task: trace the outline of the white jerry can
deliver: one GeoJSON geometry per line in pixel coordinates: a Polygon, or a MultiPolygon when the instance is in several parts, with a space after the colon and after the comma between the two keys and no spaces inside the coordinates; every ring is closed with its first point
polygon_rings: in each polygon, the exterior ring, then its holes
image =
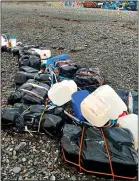
{"type": "Polygon", "coordinates": [[[98,127],[102,127],[110,120],[114,120],[118,119],[119,115],[123,113],[125,111],[127,111],[127,107],[125,104],[116,92],[108,85],[103,85],[98,88],[91,94],[84,99],[81,104],[81,110],[82,114],[86,120],[94,126],[98,127]]]}
{"type": "Polygon", "coordinates": [[[72,80],[64,80],[61,82],[57,83],[56,82],[53,86],[48,92],[48,96],[51,101],[58,106],[61,106],[65,104],[71,100],[71,97],[73,93],[77,91],[77,87],[76,83],[72,80]]]}

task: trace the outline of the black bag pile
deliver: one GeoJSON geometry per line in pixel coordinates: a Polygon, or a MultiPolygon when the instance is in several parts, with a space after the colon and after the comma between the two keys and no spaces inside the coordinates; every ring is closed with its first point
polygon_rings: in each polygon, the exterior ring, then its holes
{"type": "Polygon", "coordinates": [[[71,60],[67,60],[65,61],[55,61],[55,66],[57,70],[59,73],[59,75],[64,77],[72,79],[72,77],[73,79],[75,75],[80,66],[75,63],[74,64],[71,60]]]}
{"type": "Polygon", "coordinates": [[[17,46],[12,49],[11,49],[13,56],[17,56],[19,60],[19,58],[20,56],[25,55],[30,55],[28,54],[33,55],[31,54],[35,55],[33,54],[37,55],[38,54],[32,51],[29,50],[32,48],[39,48],[39,46],[35,45],[23,45],[21,44],[17,46]]]}
{"type": "MultiPolygon", "coordinates": [[[[31,48],[39,48],[39,46],[31,45],[20,45],[15,48],[7,50],[13,54],[13,55],[18,57],[19,69],[15,77],[16,86],[20,86],[9,96],[8,101],[11,107],[2,108],[1,121],[2,125],[12,125],[15,132],[22,133],[25,131],[38,133],[36,132],[42,131],[51,136],[57,138],[61,138],[61,148],[65,161],[69,162],[79,167],[83,171],[102,176],[106,176],[111,178],[126,179],[130,179],[136,177],[137,173],[137,153],[135,150],[133,142],[133,136],[130,130],[117,127],[106,128],[102,130],[95,127],[83,127],[80,123],[80,126],[75,124],[73,120],[66,115],[64,113],[65,106],[61,107],[57,107],[48,101],[48,90],[50,89],[52,76],[50,70],[40,71],[41,59],[38,54],[31,50],[31,48]]],[[[104,83],[104,79],[101,75],[99,68],[83,68],[70,60],[62,61],[59,60],[55,62],[54,71],[59,79],[61,77],[74,80],[79,88],[91,91],[91,92],[104,83]]],[[[119,90],[117,92],[124,102],[127,103],[129,91],[119,90]]],[[[138,110],[138,96],[133,94],[133,113],[137,114],[138,110]]]]}
{"type": "Polygon", "coordinates": [[[46,99],[48,96],[47,94],[49,89],[49,85],[42,83],[39,82],[33,79],[30,79],[18,89],[10,95],[8,99],[8,103],[12,105],[16,103],[33,104],[44,104],[46,103],[46,99]]]}
{"type": "Polygon", "coordinates": [[[14,125],[14,116],[17,114],[22,114],[23,112],[24,111],[29,107],[27,106],[23,104],[23,105],[21,104],[17,106],[16,107],[16,103],[13,107],[9,107],[3,108],[1,110],[1,122],[2,126],[5,125],[5,126],[10,125],[14,125]]]}
{"type": "Polygon", "coordinates": [[[75,78],[74,76],[74,80],[76,83],[80,88],[85,87],[92,86],[97,87],[103,84],[104,82],[104,78],[101,76],[99,68],[83,68],[79,69],[76,73],[75,78]]]}
{"type": "Polygon", "coordinates": [[[30,55],[21,55],[19,59],[19,67],[24,66],[29,66],[38,70],[40,70],[41,60],[40,56],[38,55],[32,55],[28,54],[30,55]]]}
{"type": "Polygon", "coordinates": [[[48,71],[42,72],[44,71],[38,71],[38,70],[28,66],[22,66],[21,68],[20,66],[20,71],[18,71],[15,77],[15,82],[17,86],[20,85],[24,84],[25,83],[30,79],[34,79],[38,81],[47,83],[49,86],[51,83],[50,76],[51,76],[49,72],[48,71]]]}
{"type": "Polygon", "coordinates": [[[133,146],[133,136],[130,130],[122,128],[116,127],[109,129],[104,129],[101,133],[101,130],[94,127],[83,129],[79,126],[76,125],[66,124],[63,129],[63,135],[61,139],[61,145],[64,159],[68,162],[78,165],[80,164],[80,168],[85,171],[95,174],[96,171],[99,175],[103,173],[104,176],[110,176],[106,174],[112,174],[110,163],[111,162],[114,175],[115,178],[121,178],[117,176],[126,177],[135,177],[137,173],[138,156],[133,146]],[[108,149],[110,151],[107,151],[107,147],[108,149]],[[106,145],[105,143],[106,140],[106,145]],[[109,156],[110,153],[110,158],[109,156]]]}
{"type": "Polygon", "coordinates": [[[29,106],[21,104],[17,105],[14,105],[14,106],[10,108],[6,108],[2,109],[2,117],[1,119],[2,125],[13,125],[14,127],[14,131],[21,133],[23,133],[25,130],[26,125],[29,131],[38,131],[38,125],[41,131],[43,131],[51,136],[57,136],[57,137],[61,136],[61,130],[63,125],[63,121],[61,117],[59,116],[63,115],[63,110],[61,107],[57,107],[50,109],[45,109],[47,108],[43,105],[33,105],[29,106]]]}

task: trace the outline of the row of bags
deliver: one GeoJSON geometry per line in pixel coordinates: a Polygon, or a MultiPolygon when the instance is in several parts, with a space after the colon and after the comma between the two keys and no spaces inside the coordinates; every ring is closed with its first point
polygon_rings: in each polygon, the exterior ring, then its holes
{"type": "Polygon", "coordinates": [[[67,54],[62,54],[55,56],[51,56],[51,52],[48,56],[42,58],[40,55],[39,50],[42,49],[38,46],[34,45],[23,45],[21,44],[17,46],[12,48],[7,47],[5,50],[11,52],[13,55],[18,57],[19,69],[19,73],[18,71],[15,79],[15,83],[22,85],[26,80],[35,76],[37,80],[42,81],[48,81],[49,77],[48,78],[48,74],[47,70],[42,72],[44,73],[42,74],[37,75],[37,70],[39,73],[41,65],[41,64],[47,67],[48,66],[52,66],[50,67],[54,69],[53,71],[57,73],[59,74],[57,75],[67,78],[72,79],[76,82],[79,87],[89,86],[89,85],[93,86],[97,85],[98,86],[103,84],[104,83],[104,79],[101,74],[99,69],[97,68],[83,68],[79,65],[75,63],[70,60],[72,58],[67,54]],[[21,67],[27,67],[24,71],[21,67]],[[31,71],[28,67],[32,68],[32,70],[31,71]],[[22,81],[19,80],[21,79],[22,81]]]}
{"type": "MultiPolygon", "coordinates": [[[[26,80],[33,79],[37,80],[41,82],[47,82],[45,83],[50,84],[51,82],[51,72],[47,69],[44,70],[46,71],[38,71],[38,70],[28,66],[20,66],[19,71],[16,73],[15,78],[15,82],[17,86],[20,85],[21,85],[28,81],[26,80]]],[[[101,77],[100,72],[98,68],[81,68],[75,73],[75,77],[73,79],[78,86],[78,87],[83,88],[86,86],[99,86],[103,84],[104,83],[104,79],[101,77]]],[[[74,75],[73,73],[68,70],[63,70],[68,74],[74,75]]],[[[66,75],[62,73],[63,69],[59,75],[63,76],[66,75]]],[[[59,77],[56,79],[60,80],[59,77]]],[[[55,80],[54,81],[55,83],[55,80]]]]}
{"type": "MultiPolygon", "coordinates": [[[[110,162],[108,152],[109,149],[114,175],[121,175],[117,178],[128,177],[135,177],[137,170],[137,153],[135,149],[135,141],[134,128],[131,123],[130,129],[126,129],[126,124],[124,128],[120,127],[103,128],[103,133],[99,127],[104,125],[111,118],[116,119],[125,111],[129,110],[129,92],[122,90],[114,91],[110,86],[106,85],[99,87],[91,95],[87,90],[83,91],[84,90],[77,91],[78,85],[74,80],[66,80],[55,83],[52,79],[52,74],[55,75],[54,72],[57,71],[60,77],[60,69],[61,67],[75,66],[66,58],[66,63],[62,59],[57,61],[53,56],[45,64],[52,65],[53,70],[45,69],[46,75],[48,75],[49,79],[47,83],[40,82],[39,78],[33,79],[33,77],[37,77],[43,72],[39,72],[40,68],[34,70],[31,64],[24,66],[24,64],[19,66],[21,71],[26,73],[36,73],[33,76],[26,79],[23,85],[21,83],[19,88],[9,96],[8,102],[13,106],[2,109],[2,125],[11,125],[14,127],[14,131],[19,132],[29,131],[29,133],[43,131],[47,134],[60,138],[61,148],[65,161],[75,164],[86,171],[99,174],[104,176],[109,174],[111,177],[111,169],[105,166],[110,166],[110,162]],[[68,115],[64,109],[65,104],[70,101],[72,102],[72,109],[74,113],[74,117],[68,115]],[[90,123],[84,132],[82,125],[88,121],[90,123]],[[105,138],[107,142],[108,150],[106,148],[105,138]],[[77,123],[74,118],[78,118],[79,122],[77,123]],[[82,145],[81,147],[81,138],[83,134],[82,145]],[[98,116],[103,119],[98,120],[98,116]]],[[[90,69],[83,69],[79,68],[75,73],[84,78],[93,77],[94,75],[90,69]]],[[[138,96],[133,94],[132,95],[132,111],[129,113],[134,113],[138,112],[138,96]]],[[[26,59],[21,59],[21,53],[19,57],[21,63],[26,59]]],[[[99,74],[96,69],[94,69],[95,76],[99,74]]],[[[126,118],[125,115],[120,118],[126,118]]],[[[135,127],[137,128],[136,123],[135,121],[135,127]]],[[[61,58],[64,55],[60,55],[61,58]]]]}
{"type": "MultiPolygon", "coordinates": [[[[70,60],[70,56],[67,54],[63,54],[51,57],[51,53],[49,53],[49,56],[44,57],[40,56],[40,53],[41,49],[39,46],[35,45],[22,45],[21,42],[18,46],[14,47],[5,47],[4,51],[10,51],[13,55],[14,56],[18,56],[19,67],[26,66],[32,67],[33,68],[37,70],[40,70],[40,66],[42,62],[46,65],[50,65],[58,71],[60,76],[62,76],[73,79],[75,76],[75,82],[81,87],[90,85],[101,84],[102,81],[104,81],[103,77],[102,77],[98,68],[94,69],[95,68],[91,69],[85,68],[79,69],[81,68],[78,64],[74,63],[70,60]]],[[[26,74],[21,71],[22,72],[18,72],[18,76],[22,76],[30,77],[30,79],[32,75],[30,74],[26,74]]],[[[47,51],[43,53],[46,55],[48,55],[47,51]]],[[[26,72],[29,73],[34,73],[32,72],[26,72]]]]}
{"type": "Polygon", "coordinates": [[[121,128],[120,127],[104,128],[103,132],[99,129],[95,127],[86,127],[84,131],[81,125],[74,124],[74,122],[65,115],[62,107],[53,107],[51,106],[46,110],[45,106],[41,105],[35,105],[29,106],[22,104],[16,104],[10,108],[6,108],[2,109],[2,124],[8,125],[8,124],[13,126],[14,131],[21,133],[24,131],[28,131],[30,133],[35,132],[42,131],[53,138],[59,138],[60,140],[61,149],[64,160],[78,166],[80,161],[80,168],[85,171],[102,176],[107,176],[111,177],[110,163],[107,150],[105,145],[105,141],[107,142],[113,170],[115,178],[118,174],[118,180],[124,176],[126,179],[135,177],[137,173],[138,158],[137,153],[134,148],[133,135],[129,129],[121,128]],[[81,144],[81,139],[82,141],[82,147],[81,144]],[[105,139],[103,138],[105,134],[105,139]],[[81,152],[79,151],[81,147],[81,152]]]}
{"type": "MultiPolygon", "coordinates": [[[[41,72],[37,72],[37,69],[33,69],[32,64],[25,64],[27,56],[28,57],[27,62],[28,62],[30,56],[36,56],[39,60],[39,56],[35,55],[30,55],[30,51],[31,45],[30,47],[26,47],[22,49],[22,53],[20,53],[19,60],[19,66],[21,71],[19,71],[15,78],[16,84],[21,84],[26,83],[22,86],[14,93],[9,97],[8,101],[11,105],[17,102],[21,102],[25,104],[45,104],[48,97],[52,102],[58,106],[62,106],[64,104],[68,102],[74,97],[72,101],[75,114],[76,117],[83,121],[84,121],[84,118],[94,126],[101,127],[105,125],[110,119],[114,120],[118,119],[118,115],[123,112],[127,111],[127,107],[124,104],[110,87],[106,86],[101,86],[103,87],[97,89],[95,93],[99,95],[99,97],[93,94],[89,95],[89,93],[79,92],[76,93],[77,89],[77,86],[81,86],[80,87],[91,84],[92,77],[94,78],[93,85],[99,84],[99,86],[102,79],[100,75],[99,69],[80,68],[74,63],[70,60],[63,60],[68,55],[60,55],[62,60],[57,60],[53,57],[52,63],[54,63],[55,71],[57,70],[59,75],[62,75],[66,77],[76,75],[74,78],[75,82],[71,81],[62,81],[61,83],[57,83],[49,90],[52,82],[51,71],[47,69],[47,70],[41,72]],[[43,83],[41,83],[41,88],[39,82],[37,82],[41,80],[46,82],[47,87],[45,90],[44,87],[45,87],[43,83]],[[95,110],[94,114],[90,113],[90,109],[95,110]],[[111,94],[113,98],[112,102],[110,96],[111,94]],[[73,102],[79,102],[77,105],[73,102]],[[116,105],[118,109],[114,109],[116,105]],[[34,77],[37,80],[33,80],[34,77]],[[104,99],[106,100],[102,100],[102,96],[104,99]],[[76,82],[78,83],[76,86],[76,82]],[[99,94],[103,94],[101,96],[99,94]],[[82,99],[87,98],[84,100],[82,99]],[[93,102],[93,104],[90,103],[93,102]]],[[[32,57],[31,61],[33,64],[36,60],[32,57]]],[[[37,67],[40,67],[39,63],[37,67]]]]}
{"type": "MultiPolygon", "coordinates": [[[[12,93],[8,99],[9,104],[21,103],[26,104],[37,104],[44,105],[49,103],[47,102],[52,102],[56,106],[62,106],[72,100],[72,107],[74,111],[75,117],[84,122],[88,121],[92,125],[98,127],[103,127],[107,125],[110,120],[113,121],[118,120],[120,123],[120,125],[130,129],[133,132],[135,140],[135,145],[138,149],[138,132],[137,128],[138,122],[138,118],[136,114],[133,114],[134,107],[130,115],[124,116],[121,121],[120,115],[127,112],[128,110],[127,106],[129,106],[128,94],[127,97],[126,104],[119,96],[110,86],[106,85],[101,86],[92,93],[90,95],[88,91],[84,90],[77,91],[77,86],[75,82],[71,80],[65,80],[59,83],[55,83],[50,89],[50,86],[46,84],[38,82],[33,79],[29,79],[28,81],[19,88],[13,93],[12,93]]],[[[132,96],[133,106],[134,104],[134,99],[132,96]]]]}

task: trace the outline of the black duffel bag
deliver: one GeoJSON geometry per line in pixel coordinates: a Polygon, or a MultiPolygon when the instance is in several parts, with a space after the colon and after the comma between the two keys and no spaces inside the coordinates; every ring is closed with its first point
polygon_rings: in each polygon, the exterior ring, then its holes
{"type": "Polygon", "coordinates": [[[13,129],[17,132],[19,132],[21,133],[25,131],[25,127],[29,128],[28,129],[28,130],[37,131],[43,131],[47,134],[51,135],[52,136],[56,136],[56,137],[61,135],[61,131],[63,124],[62,118],[58,115],[64,110],[57,108],[58,107],[52,109],[53,114],[49,114],[49,110],[47,110],[45,106],[41,105],[31,105],[26,111],[21,114],[16,114],[14,117],[15,128],[13,129]],[[54,113],[59,113],[56,115],[54,115],[54,113]]]}
{"type": "Polygon", "coordinates": [[[49,85],[51,84],[50,75],[50,74],[44,72],[30,73],[22,71],[18,71],[16,75],[15,76],[15,81],[16,85],[21,85],[25,83],[30,79],[33,79],[38,81],[47,83],[49,85]]]}
{"type": "Polygon", "coordinates": [[[57,70],[59,75],[65,77],[69,78],[73,78],[74,77],[76,73],[79,68],[79,64],[78,66],[75,62],[74,64],[71,60],[67,60],[65,61],[55,61],[55,65],[56,69],[57,70]]]}
{"type": "Polygon", "coordinates": [[[122,128],[117,127],[109,128],[102,130],[98,129],[94,127],[86,128],[82,128],[76,125],[65,124],[63,131],[63,135],[61,140],[61,144],[63,156],[63,158],[71,163],[75,164],[80,167],[80,169],[85,171],[96,175],[101,177],[114,178],[119,180],[123,180],[125,176],[129,180],[132,178],[136,178],[138,165],[138,156],[133,145],[133,136],[130,130],[122,128]],[[110,163],[113,166],[111,171],[110,163]],[[112,174],[112,169],[113,171],[113,177],[112,174]]]}
{"type": "Polygon", "coordinates": [[[41,60],[40,56],[38,55],[39,56],[35,55],[22,55],[19,59],[19,67],[24,66],[28,66],[34,68],[38,70],[40,70],[41,60]]]}
{"type": "Polygon", "coordinates": [[[100,75],[100,71],[99,68],[83,68],[79,69],[76,73],[76,74],[74,78],[74,80],[78,86],[82,88],[82,87],[93,86],[99,86],[103,84],[104,82],[104,78],[100,75]]]}
{"type": "Polygon", "coordinates": [[[47,84],[41,83],[32,79],[31,79],[27,81],[28,82],[24,84],[18,89],[14,92],[12,93],[11,94],[8,99],[8,103],[12,105],[16,103],[33,104],[44,104],[46,103],[46,99],[48,96],[47,92],[48,94],[49,86],[47,84]]]}

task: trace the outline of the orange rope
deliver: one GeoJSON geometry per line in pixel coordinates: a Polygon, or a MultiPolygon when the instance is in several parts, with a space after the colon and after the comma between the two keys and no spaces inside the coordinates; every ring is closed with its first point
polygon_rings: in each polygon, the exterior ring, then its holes
{"type": "Polygon", "coordinates": [[[102,128],[101,127],[101,131],[105,145],[105,148],[107,152],[110,165],[110,167],[113,179],[114,181],[114,174],[111,160],[110,155],[108,148],[108,147],[105,136],[104,135],[102,128]]]}
{"type": "Polygon", "coordinates": [[[81,172],[81,157],[82,147],[84,135],[85,127],[83,127],[81,138],[79,150],[79,166],[81,172]]]}
{"type": "Polygon", "coordinates": [[[82,170],[88,173],[97,174],[99,175],[112,176],[113,180],[115,179],[113,178],[120,178],[130,180],[134,180],[136,179],[136,175],[135,177],[127,177],[123,176],[115,175],[113,171],[112,164],[109,151],[108,148],[108,147],[105,136],[101,127],[101,130],[105,145],[105,148],[108,154],[108,157],[110,165],[111,170],[111,174],[101,172],[91,171],[84,169],[81,165],[81,154],[83,141],[85,129],[85,127],[83,127],[81,138],[79,150],[79,163],[77,164],[66,159],[65,152],[64,154],[64,149],[62,148],[63,157],[66,162],[76,166],[80,168],[80,170],[82,170]]]}

